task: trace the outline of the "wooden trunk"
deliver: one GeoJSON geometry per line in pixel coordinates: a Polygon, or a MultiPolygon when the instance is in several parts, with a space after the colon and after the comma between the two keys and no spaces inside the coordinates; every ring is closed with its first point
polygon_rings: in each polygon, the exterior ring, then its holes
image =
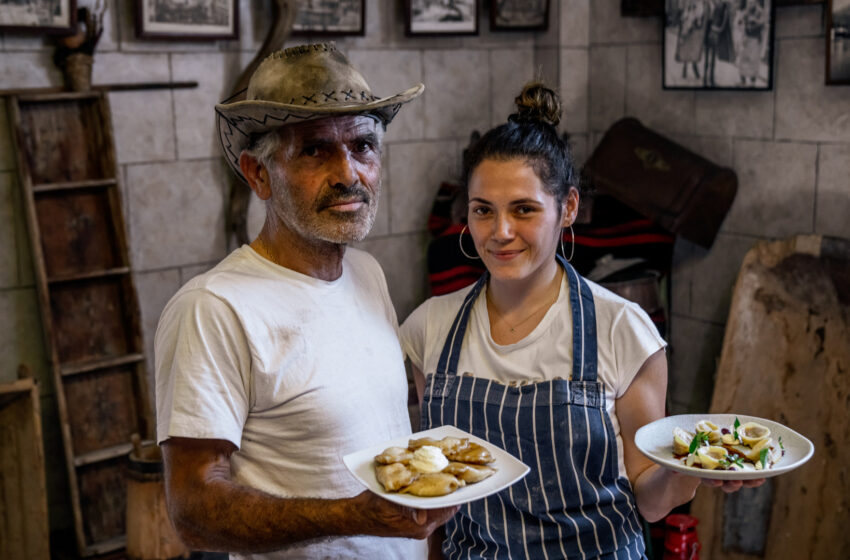
{"type": "Polygon", "coordinates": [[[789,560],[848,558],[850,547],[850,442],[850,241],[816,236],[800,236],[786,241],[758,243],[745,258],[735,286],[710,412],[747,414],[776,420],[803,434],[814,443],[815,453],[811,460],[799,469],[771,479],[762,487],[727,495],[712,489],[700,488],[690,510],[700,521],[698,529],[703,549],[699,556],[705,560],[750,560],[754,559],[789,560]]]}
{"type": "Polygon", "coordinates": [[[15,382],[0,385],[0,559],[49,559],[47,502],[45,484],[44,458],[37,386],[32,379],[23,379],[15,382]]]}

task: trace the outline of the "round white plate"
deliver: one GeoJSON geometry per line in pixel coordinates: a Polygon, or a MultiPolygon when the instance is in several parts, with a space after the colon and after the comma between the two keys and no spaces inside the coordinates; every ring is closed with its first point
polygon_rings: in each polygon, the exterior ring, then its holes
{"type": "Polygon", "coordinates": [[[687,414],[666,417],[641,427],[636,433],[635,442],[639,450],[651,460],[669,469],[695,477],[720,480],[743,480],[767,478],[786,473],[801,466],[810,459],[814,451],[814,447],[811,441],[788,427],[773,421],[751,416],[731,414],[687,414]],[[763,425],[771,430],[771,437],[777,440],[780,436],[785,450],[783,457],[770,469],[755,471],[744,471],[708,470],[695,467],[689,467],[672,454],[673,428],[679,427],[689,432],[694,433],[696,423],[702,420],[709,420],[719,426],[732,428],[736,416],[741,424],[752,421],[763,425]]]}
{"type": "Polygon", "coordinates": [[[431,509],[455,506],[480,499],[500,491],[523,478],[530,471],[529,467],[499,447],[453,426],[442,426],[395,439],[354,452],[343,457],[343,462],[351,473],[371,491],[392,502],[419,509],[431,509]],[[407,447],[409,440],[429,437],[439,440],[447,436],[466,438],[487,448],[495,460],[490,466],[496,468],[497,472],[483,481],[463,487],[448,495],[433,497],[422,497],[386,491],[376,479],[374,457],[389,447],[394,446],[407,447]]]}

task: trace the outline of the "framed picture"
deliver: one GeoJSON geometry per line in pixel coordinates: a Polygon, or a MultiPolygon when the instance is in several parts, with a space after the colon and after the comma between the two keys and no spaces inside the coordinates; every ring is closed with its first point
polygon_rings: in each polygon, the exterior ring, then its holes
{"type": "MultiPolygon", "coordinates": [[[[640,17],[663,16],[665,7],[665,0],[626,0],[621,0],[621,15],[625,17],[640,17]]],[[[666,0],[669,5],[671,0],[666,0]]]]}
{"type": "Polygon", "coordinates": [[[297,0],[295,19],[293,23],[293,35],[364,35],[365,29],[365,6],[366,0],[297,0]]]}
{"type": "Polygon", "coordinates": [[[827,14],[826,83],[830,85],[850,85],[850,0],[828,0],[827,7],[827,14]]]}
{"type": "Polygon", "coordinates": [[[76,27],[76,0],[29,0],[25,1],[11,0],[0,0],[0,31],[31,31],[49,33],[69,33],[76,27]]]}
{"type": "Polygon", "coordinates": [[[549,0],[490,0],[490,22],[492,30],[546,30],[548,26],[549,0]]]}
{"type": "Polygon", "coordinates": [[[138,37],[144,39],[195,40],[236,39],[239,32],[237,0],[137,0],[136,32],[138,37]]]}
{"type": "Polygon", "coordinates": [[[477,0],[405,0],[406,14],[406,32],[407,36],[418,35],[478,35],[478,11],[477,0]]]}
{"type": "Polygon", "coordinates": [[[665,6],[665,27],[663,39],[663,89],[690,89],[771,90],[773,81],[773,62],[774,9],[773,0],[667,0],[665,6]]]}

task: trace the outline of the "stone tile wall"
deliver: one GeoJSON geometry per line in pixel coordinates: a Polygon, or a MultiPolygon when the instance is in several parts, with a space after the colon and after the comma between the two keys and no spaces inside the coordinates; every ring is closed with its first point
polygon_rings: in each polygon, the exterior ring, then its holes
{"type": "Polygon", "coordinates": [[[707,410],[737,272],[746,252],[759,240],[809,233],[850,237],[850,103],[850,88],[824,85],[825,35],[823,5],[780,7],[775,11],[774,90],[765,92],[705,91],[665,91],[661,89],[662,33],[659,18],[624,18],[619,15],[619,0],[595,0],[590,2],[589,133],[595,143],[613,122],[627,114],[720,165],[733,167],[739,178],[739,192],[713,247],[709,251],[681,239],[676,242],[671,289],[671,313],[669,406],[674,413],[707,410]]]}

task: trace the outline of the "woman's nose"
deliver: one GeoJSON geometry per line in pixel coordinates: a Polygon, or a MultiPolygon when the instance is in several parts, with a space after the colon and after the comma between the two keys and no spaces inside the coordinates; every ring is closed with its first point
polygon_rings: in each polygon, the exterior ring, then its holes
{"type": "Polygon", "coordinates": [[[500,240],[509,239],[513,237],[513,224],[511,219],[508,216],[502,215],[495,218],[494,223],[494,229],[493,234],[494,238],[500,240]]]}

